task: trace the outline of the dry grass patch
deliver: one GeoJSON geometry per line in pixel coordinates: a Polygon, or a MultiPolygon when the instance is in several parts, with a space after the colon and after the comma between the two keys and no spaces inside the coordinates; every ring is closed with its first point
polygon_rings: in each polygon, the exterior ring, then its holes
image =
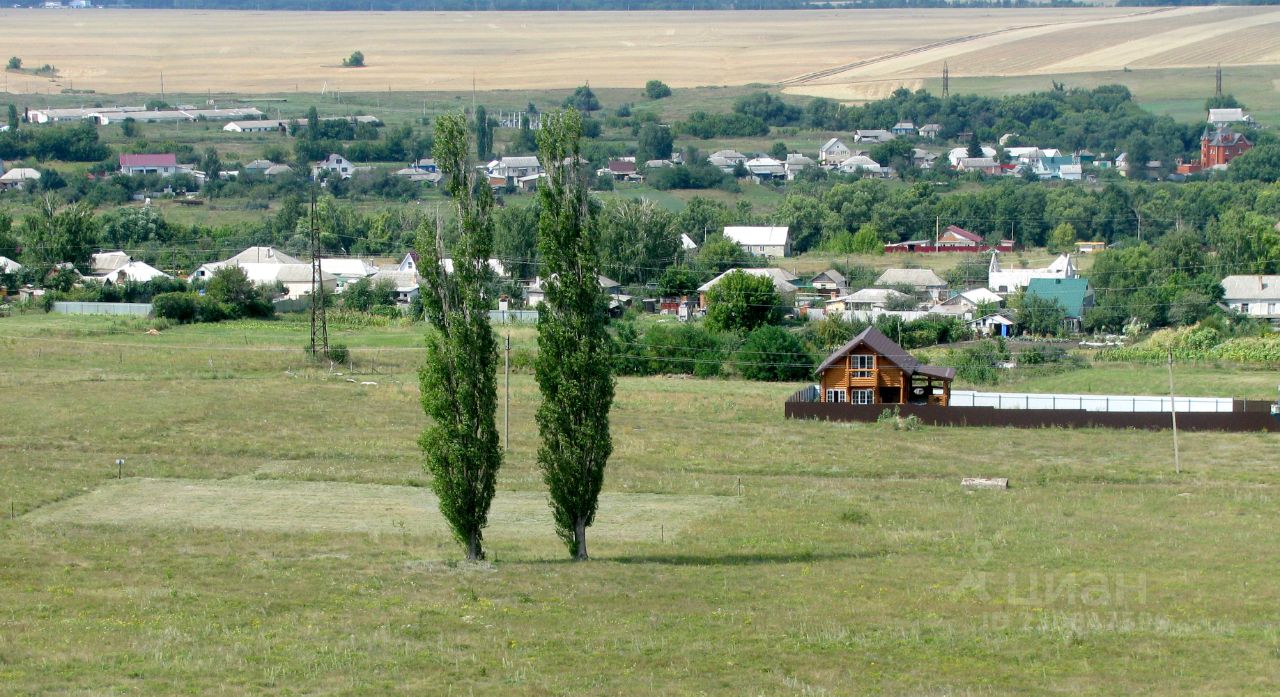
{"type": "MultiPolygon", "coordinates": [[[[421,536],[449,540],[449,530],[438,512],[437,498],[428,490],[414,487],[332,482],[308,482],[239,478],[227,480],[160,479],[131,479],[107,483],[88,493],[35,511],[26,517],[33,524],[65,524],[212,529],[282,533],[353,533],[421,536]]],[[[592,537],[601,541],[646,542],[677,534],[694,519],[717,512],[737,499],[723,496],[602,493],[599,519],[591,529],[592,537]]],[[[495,496],[486,537],[554,540],[553,527],[545,493],[504,491],[495,496]]]]}

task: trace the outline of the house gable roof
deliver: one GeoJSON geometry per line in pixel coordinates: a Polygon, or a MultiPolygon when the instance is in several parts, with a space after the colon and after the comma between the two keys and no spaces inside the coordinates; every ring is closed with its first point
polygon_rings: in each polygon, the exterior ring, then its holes
{"type": "Polygon", "coordinates": [[[922,288],[935,287],[944,287],[948,284],[931,269],[886,269],[876,280],[874,286],[909,285],[922,288]]]}
{"type": "Polygon", "coordinates": [[[1026,296],[1034,295],[1047,299],[1055,300],[1065,308],[1068,317],[1077,318],[1082,317],[1086,300],[1090,293],[1090,287],[1087,279],[1079,278],[1032,278],[1026,286],[1026,296]]]}
{"type": "Polygon", "coordinates": [[[1221,283],[1224,290],[1224,300],[1254,300],[1275,301],[1280,300],[1280,275],[1232,275],[1224,278],[1221,283]]]}
{"type": "Polygon", "coordinates": [[[119,162],[122,167],[177,167],[176,156],[174,153],[164,153],[162,154],[121,154],[119,157],[119,162]]]}
{"type": "Polygon", "coordinates": [[[737,244],[745,246],[782,246],[787,244],[789,228],[785,226],[771,226],[767,227],[753,226],[726,226],[723,231],[724,236],[737,244]]]}
{"type": "Polygon", "coordinates": [[[961,238],[977,243],[983,242],[983,238],[980,236],[955,225],[948,225],[945,231],[961,238]]]}
{"type": "Polygon", "coordinates": [[[865,346],[878,355],[888,360],[908,374],[918,373],[947,380],[954,379],[956,369],[948,367],[929,366],[921,364],[904,349],[886,336],[874,326],[870,326],[862,332],[828,356],[818,368],[816,372],[821,373],[838,361],[860,347],[865,346]]]}

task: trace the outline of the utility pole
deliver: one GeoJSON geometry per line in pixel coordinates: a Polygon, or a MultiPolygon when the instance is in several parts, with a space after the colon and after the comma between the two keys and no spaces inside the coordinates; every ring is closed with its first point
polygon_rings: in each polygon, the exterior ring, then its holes
{"type": "Polygon", "coordinates": [[[505,350],[504,365],[505,379],[504,396],[505,400],[504,409],[504,450],[509,451],[510,447],[509,432],[510,418],[509,420],[510,400],[510,364],[511,342],[509,330],[505,338],[505,350]]]}
{"type": "Polygon", "coordinates": [[[1223,98],[1222,75],[1222,70],[1220,62],[1216,68],[1215,79],[1215,98],[1223,98]]]}
{"type": "Polygon", "coordinates": [[[1173,370],[1173,357],[1171,349],[1168,353],[1168,371],[1170,395],[1171,417],[1173,434],[1173,438],[1175,462],[1175,473],[1180,475],[1180,458],[1177,423],[1173,370]]]}
{"type": "Polygon", "coordinates": [[[949,68],[948,63],[944,61],[942,72],[942,89],[941,96],[944,100],[949,97],[949,68]]]}
{"type": "Polygon", "coordinates": [[[316,355],[318,342],[322,351],[326,356],[329,351],[327,328],[327,319],[325,313],[321,265],[321,252],[316,221],[316,195],[314,187],[311,192],[309,233],[312,257],[311,329],[311,338],[310,347],[312,356],[316,355]]]}

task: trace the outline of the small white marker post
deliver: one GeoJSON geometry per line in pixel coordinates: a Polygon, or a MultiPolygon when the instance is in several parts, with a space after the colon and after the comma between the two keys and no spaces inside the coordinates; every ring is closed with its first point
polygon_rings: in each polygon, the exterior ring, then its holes
{"type": "Polygon", "coordinates": [[[117,466],[118,470],[118,479],[122,479],[123,466],[125,462],[125,458],[119,458],[114,462],[117,466]]]}
{"type": "Polygon", "coordinates": [[[1170,400],[1175,462],[1175,473],[1180,475],[1180,458],[1176,410],[1176,403],[1173,372],[1173,358],[1172,351],[1168,351],[1168,371],[1170,390],[1170,400]]]}

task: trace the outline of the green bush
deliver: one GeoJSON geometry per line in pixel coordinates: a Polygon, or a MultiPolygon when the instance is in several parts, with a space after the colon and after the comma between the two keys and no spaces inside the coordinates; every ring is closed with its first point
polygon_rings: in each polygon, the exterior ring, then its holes
{"type": "Polygon", "coordinates": [[[196,297],[195,304],[195,312],[194,321],[202,323],[219,322],[230,317],[229,310],[227,306],[210,295],[205,295],[196,297]]]}
{"type": "Polygon", "coordinates": [[[192,292],[173,292],[157,295],[152,300],[153,311],[156,317],[170,320],[180,323],[189,323],[195,321],[198,295],[192,292]]]}
{"type": "Polygon", "coordinates": [[[767,381],[795,381],[807,379],[813,371],[813,361],[804,344],[796,334],[776,326],[762,326],[751,332],[738,353],[737,364],[742,375],[748,379],[767,381]]]}
{"type": "Polygon", "coordinates": [[[642,336],[637,336],[633,323],[621,323],[618,332],[618,370],[620,374],[641,375],[672,374],[685,374],[700,377],[713,377],[720,374],[725,356],[724,339],[696,323],[662,324],[650,326],[642,336]]]}

